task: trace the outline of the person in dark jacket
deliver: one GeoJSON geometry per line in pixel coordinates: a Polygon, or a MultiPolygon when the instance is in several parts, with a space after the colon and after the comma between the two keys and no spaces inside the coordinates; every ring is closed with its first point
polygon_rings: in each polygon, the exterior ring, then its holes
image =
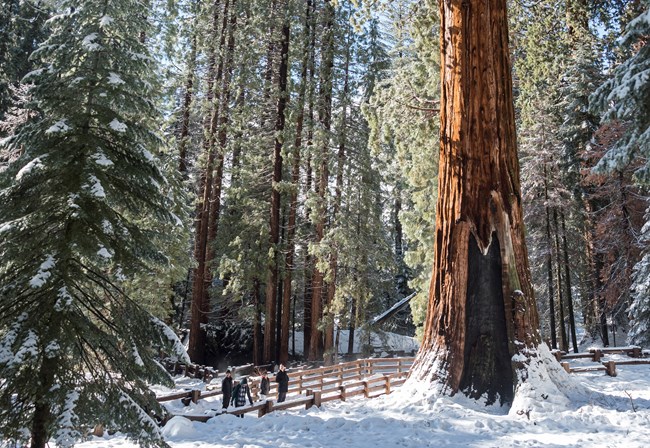
{"type": "MultiPolygon", "coordinates": [[[[231,400],[235,405],[235,407],[240,407],[246,405],[246,397],[252,406],[253,402],[250,392],[250,389],[247,383],[247,378],[244,377],[235,387],[233,391],[233,396],[231,400]]],[[[245,416],[240,413],[239,417],[243,418],[245,416]]]]}
{"type": "Polygon", "coordinates": [[[275,377],[275,380],[278,384],[278,397],[277,402],[281,402],[285,401],[288,388],[289,377],[285,370],[284,364],[280,364],[278,372],[275,377]]]}
{"type": "Polygon", "coordinates": [[[222,405],[223,409],[227,409],[231,400],[233,389],[233,381],[230,370],[227,370],[225,377],[222,382],[222,386],[221,387],[223,396],[222,405]]]}
{"type": "Polygon", "coordinates": [[[260,389],[261,399],[265,400],[267,395],[268,395],[270,388],[270,384],[267,371],[263,371],[261,375],[260,389]]]}

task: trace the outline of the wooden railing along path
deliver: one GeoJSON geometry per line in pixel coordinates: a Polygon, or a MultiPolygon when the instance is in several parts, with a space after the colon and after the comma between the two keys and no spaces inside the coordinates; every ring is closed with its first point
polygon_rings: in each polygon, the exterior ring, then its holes
{"type": "Polygon", "coordinates": [[[553,352],[556,358],[568,373],[578,373],[594,371],[603,371],[610,376],[617,376],[616,365],[633,365],[646,364],[650,365],[650,359],[644,359],[650,357],[650,350],[644,350],[638,346],[624,346],[622,347],[592,348],[586,353],[567,353],[560,351],[553,352]],[[586,358],[590,359],[594,362],[600,363],[601,365],[584,367],[570,367],[568,360],[577,359],[586,358]],[[623,354],[635,359],[614,361],[614,360],[601,361],[606,354],[623,354]]]}
{"type": "MultiPolygon", "coordinates": [[[[260,417],[272,411],[304,406],[308,409],[313,406],[319,407],[322,403],[337,400],[344,401],[348,398],[361,395],[369,399],[384,394],[390,394],[393,388],[403,384],[414,358],[407,358],[379,358],[365,359],[307,370],[287,370],[290,378],[287,400],[281,403],[273,401],[277,396],[277,384],[273,375],[269,377],[271,387],[265,401],[237,408],[230,407],[225,411],[218,410],[216,415],[227,414],[238,415],[257,411],[260,417]]],[[[217,389],[205,391],[193,390],[156,398],[160,403],[180,399],[187,405],[191,401],[196,402],[205,398],[221,395],[220,384],[217,389]]],[[[259,377],[249,377],[249,383],[254,400],[259,399],[259,377]]],[[[215,415],[179,415],[194,421],[206,421],[215,415]]],[[[222,403],[215,403],[220,408],[222,403]]]]}

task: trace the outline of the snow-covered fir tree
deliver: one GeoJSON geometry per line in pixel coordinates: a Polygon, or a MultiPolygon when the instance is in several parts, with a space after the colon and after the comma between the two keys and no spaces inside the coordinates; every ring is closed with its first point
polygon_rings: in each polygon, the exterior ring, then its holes
{"type": "MultiPolygon", "coordinates": [[[[637,182],[646,189],[650,178],[650,104],[647,100],[650,96],[650,47],[647,42],[647,37],[650,33],[650,1],[641,2],[641,12],[636,18],[630,21],[618,43],[622,52],[628,56],[620,65],[616,66],[610,77],[590,98],[594,110],[604,111],[603,121],[620,125],[623,131],[621,136],[601,159],[595,169],[602,171],[621,171],[630,166],[640,165],[635,174],[637,182]]],[[[650,286],[648,282],[650,267],[650,253],[646,249],[640,261],[636,263],[630,289],[632,304],[628,312],[631,322],[628,338],[631,343],[646,345],[650,342],[650,334],[648,327],[650,320],[650,286]]],[[[647,245],[650,223],[650,216],[646,215],[646,223],[641,234],[647,245]]]]}
{"type": "Polygon", "coordinates": [[[20,149],[23,155],[4,172],[0,181],[0,419],[0,438],[22,443],[31,438],[31,447],[42,448],[53,438],[57,446],[70,446],[83,436],[85,428],[99,423],[127,434],[143,446],[165,446],[154,417],[162,411],[148,390],[149,383],[170,383],[170,377],[155,360],[157,347],[166,346],[169,351],[183,357],[182,347],[167,326],[147,312],[134,296],[127,295],[122,285],[141,275],[158,271],[169,261],[161,243],[181,221],[172,213],[174,202],[165,193],[169,185],[155,158],[162,141],[154,134],[154,106],[153,62],[144,43],[148,30],[148,2],[80,1],[61,1],[59,13],[48,21],[51,36],[32,55],[39,67],[23,80],[32,84],[30,109],[39,114],[3,144],[20,149]]]}
{"type": "MultiPolygon", "coordinates": [[[[633,300],[629,310],[629,316],[631,320],[628,336],[629,343],[646,347],[650,346],[650,251],[646,250],[645,254],[642,258],[635,266],[632,280],[631,293],[633,300]]],[[[642,231],[642,239],[647,248],[650,244],[650,208],[647,214],[647,221],[642,231]]]]}
{"type": "Polygon", "coordinates": [[[640,157],[646,160],[646,164],[637,171],[637,177],[647,182],[650,178],[650,103],[648,99],[650,95],[650,47],[647,43],[647,37],[650,33],[650,2],[645,1],[645,6],[640,15],[630,22],[619,41],[621,49],[628,53],[629,57],[615,68],[611,76],[590,98],[594,109],[604,111],[604,121],[616,120],[625,123],[626,130],[616,144],[602,158],[597,168],[603,170],[613,170],[629,165],[633,158],[640,157]]]}

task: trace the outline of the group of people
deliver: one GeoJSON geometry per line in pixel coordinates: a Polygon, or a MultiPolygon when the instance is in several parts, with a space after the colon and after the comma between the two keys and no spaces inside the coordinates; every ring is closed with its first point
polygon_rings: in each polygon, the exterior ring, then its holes
{"type": "MultiPolygon", "coordinates": [[[[222,382],[222,390],[223,398],[222,405],[223,409],[227,409],[232,403],[236,407],[245,406],[247,399],[251,406],[253,402],[247,377],[243,377],[238,381],[233,379],[231,371],[227,369],[225,377],[222,382]]],[[[289,377],[286,371],[284,364],[280,364],[279,369],[275,376],[275,380],[278,384],[278,393],[277,402],[281,402],[285,401],[288,389],[289,377]]],[[[261,399],[265,400],[270,390],[270,381],[268,377],[268,373],[265,371],[261,373],[260,390],[261,399]]],[[[238,416],[244,418],[243,413],[238,416]]]]}

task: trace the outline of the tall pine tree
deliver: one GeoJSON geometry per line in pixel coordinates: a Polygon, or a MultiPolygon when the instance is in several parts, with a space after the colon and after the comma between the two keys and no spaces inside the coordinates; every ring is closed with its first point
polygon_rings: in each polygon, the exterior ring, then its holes
{"type": "Polygon", "coordinates": [[[155,155],[162,143],[153,131],[154,103],[153,62],[143,41],[148,31],[146,2],[85,1],[62,1],[59,14],[50,19],[51,36],[32,56],[41,67],[27,75],[33,101],[29,106],[39,115],[8,141],[9,147],[20,147],[24,155],[2,175],[0,194],[0,367],[0,430],[2,438],[21,441],[31,437],[32,448],[43,448],[52,437],[59,446],[70,446],[83,435],[79,428],[99,422],[129,435],[143,446],[166,446],[150,412],[162,412],[148,390],[148,383],[171,383],[171,379],[155,360],[155,345],[165,343],[178,355],[183,350],[172,332],[139,304],[136,297],[127,295],[122,285],[141,274],[155,271],[169,260],[162,248],[165,233],[181,222],[170,211],[173,205],[164,192],[169,184],[158,168],[155,155]]]}

